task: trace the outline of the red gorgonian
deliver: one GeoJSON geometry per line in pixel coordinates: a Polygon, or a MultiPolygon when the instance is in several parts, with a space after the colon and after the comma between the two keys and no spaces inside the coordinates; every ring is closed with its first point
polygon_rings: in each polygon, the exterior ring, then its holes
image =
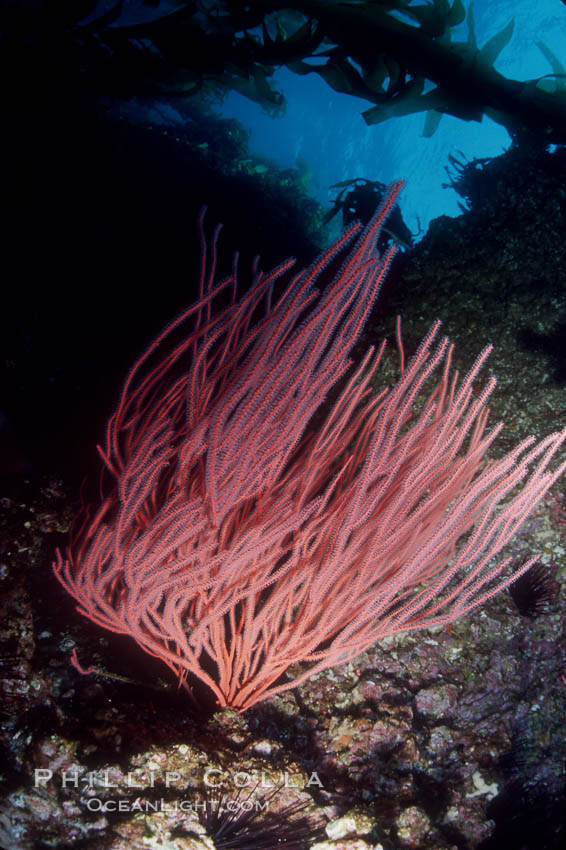
{"type": "Polygon", "coordinates": [[[452,622],[509,584],[530,566],[534,559],[509,576],[503,574],[511,559],[493,560],[565,467],[566,461],[550,466],[566,437],[566,429],[539,442],[530,437],[502,459],[487,464],[484,457],[502,425],[486,433],[487,403],[496,381],[492,378],[479,390],[475,381],[491,349],[486,347],[462,381],[451,369],[452,346],[434,324],[407,366],[402,362],[398,383],[376,394],[371,386],[384,349],[370,350],[348,377],[321,422],[320,409],[331,388],[353,367],[348,356],[374,303],[395,249],[378,256],[377,237],[401,187],[395,183],[370,224],[353,226],[307,270],[296,272],[278,299],[273,299],[273,284],[294,266],[290,259],[266,275],[254,267],[252,287],[238,300],[236,256],[230,276],[216,281],[217,227],[209,247],[199,218],[202,251],[199,300],[164,329],[130,369],[99,452],[113,481],[101,504],[54,566],[57,576],[87,617],[108,629],[133,637],[141,647],[167,664],[184,684],[191,673],[209,686],[220,705],[243,710],[272,695],[297,686],[315,672],[351,659],[385,635],[452,622]],[[320,274],[343,261],[322,295],[314,288],[320,274]],[[228,291],[228,305],[215,310],[213,302],[228,291]]]}

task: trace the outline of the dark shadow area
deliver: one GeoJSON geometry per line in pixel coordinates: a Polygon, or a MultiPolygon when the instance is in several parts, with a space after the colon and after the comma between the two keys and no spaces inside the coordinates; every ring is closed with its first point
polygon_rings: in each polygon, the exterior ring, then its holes
{"type": "Polygon", "coordinates": [[[26,474],[50,470],[79,485],[95,456],[94,452],[129,366],[154,335],[196,296],[200,252],[195,224],[199,208],[207,203],[206,229],[209,234],[219,220],[225,223],[219,246],[219,275],[229,272],[234,250],[241,250],[240,269],[241,291],[246,291],[253,256],[260,251],[264,270],[293,254],[309,261],[318,249],[305,233],[314,213],[313,203],[290,187],[286,197],[278,189],[277,176],[268,187],[246,173],[222,174],[211,150],[199,148],[198,140],[216,133],[215,144],[237,163],[248,148],[244,133],[233,140],[237,127],[203,116],[200,126],[195,117],[188,138],[181,139],[155,127],[134,126],[107,118],[101,109],[76,107],[52,121],[45,115],[37,123],[51,129],[40,136],[35,125],[7,120],[3,242],[3,288],[0,336],[1,431],[5,473],[26,474]]]}
{"type": "Polygon", "coordinates": [[[525,350],[543,355],[548,358],[549,366],[552,372],[553,380],[560,384],[566,384],[566,319],[561,319],[555,326],[552,331],[546,334],[540,333],[531,328],[524,328],[518,333],[517,338],[520,347],[525,350]]]}

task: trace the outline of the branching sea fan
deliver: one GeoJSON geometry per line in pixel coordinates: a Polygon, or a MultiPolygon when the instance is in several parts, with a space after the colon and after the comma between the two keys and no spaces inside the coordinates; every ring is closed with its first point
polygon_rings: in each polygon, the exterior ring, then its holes
{"type": "Polygon", "coordinates": [[[185,685],[189,673],[201,679],[214,693],[219,704],[243,710],[272,695],[296,686],[315,672],[350,659],[385,635],[452,622],[510,583],[532,565],[530,560],[509,576],[505,571],[511,559],[493,560],[565,468],[566,460],[550,466],[566,437],[566,429],[537,443],[531,436],[500,461],[486,463],[485,454],[502,425],[486,433],[487,402],[496,380],[479,389],[475,380],[491,349],[485,349],[462,381],[451,369],[452,347],[447,338],[438,339],[439,322],[434,324],[407,366],[402,360],[398,384],[376,395],[371,385],[384,350],[370,350],[353,372],[349,354],[374,303],[395,249],[380,257],[376,247],[380,229],[393,206],[401,184],[394,184],[370,224],[353,226],[308,269],[295,273],[278,299],[273,296],[274,284],[294,266],[291,259],[266,275],[254,267],[252,286],[238,299],[237,256],[229,277],[216,281],[217,228],[208,246],[200,216],[201,255],[199,299],[160,333],[129,371],[99,454],[113,481],[101,504],[54,565],[57,576],[87,617],[108,629],[132,636],[148,653],[163,660],[185,685]],[[338,269],[321,295],[314,286],[329,266],[338,269]],[[341,388],[323,419],[320,407],[341,378],[341,388]],[[283,674],[300,661],[292,678],[283,674]]]}

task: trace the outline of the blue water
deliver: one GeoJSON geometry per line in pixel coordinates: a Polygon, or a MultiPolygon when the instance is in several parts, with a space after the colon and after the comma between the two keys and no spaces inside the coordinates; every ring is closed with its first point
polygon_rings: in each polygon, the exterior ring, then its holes
{"type": "MultiPolygon", "coordinates": [[[[467,122],[445,114],[432,138],[422,137],[426,113],[417,113],[368,127],[360,114],[373,105],[363,100],[335,92],[316,75],[299,76],[282,67],[269,82],[285,94],[287,101],[286,113],[277,117],[268,114],[257,104],[233,92],[213,108],[225,117],[237,118],[248,131],[250,152],[272,159],[285,168],[298,166],[310,176],[307,190],[327,207],[338,191],[328,187],[341,181],[361,177],[386,183],[404,177],[406,185],[401,203],[404,219],[414,234],[425,231],[431,220],[441,215],[457,215],[459,198],[452,189],[442,187],[448,181],[447,168],[450,154],[461,160],[497,156],[509,146],[510,138],[505,128],[485,116],[482,122],[467,122]]],[[[514,30],[510,41],[503,49],[495,63],[495,69],[508,78],[523,81],[551,74],[553,69],[538,44],[542,41],[566,67],[566,9],[562,0],[473,0],[473,18],[477,44],[481,47],[514,20],[514,30]]],[[[159,6],[141,6],[139,0],[124,0],[119,25],[159,16],[175,7],[175,0],[163,0],[159,6]]],[[[162,103],[151,119],[168,123],[182,120],[175,108],[162,103]]],[[[468,42],[469,24],[467,18],[459,27],[451,30],[452,42],[468,42]]],[[[101,0],[93,17],[114,6],[115,0],[101,0]]],[[[203,7],[214,7],[217,0],[200,0],[203,7]]],[[[470,8],[471,0],[464,0],[466,10],[470,8]]]]}
{"type": "MultiPolygon", "coordinates": [[[[368,127],[360,114],[372,104],[333,91],[316,75],[298,76],[284,68],[276,73],[275,81],[287,97],[288,103],[285,115],[275,118],[268,116],[258,105],[235,93],[228,94],[221,109],[223,115],[238,118],[249,131],[251,152],[271,157],[286,166],[294,166],[298,159],[307,163],[312,174],[309,190],[326,205],[336,194],[329,186],[342,180],[360,177],[387,182],[403,176],[407,182],[402,201],[403,216],[411,229],[425,228],[437,215],[458,215],[458,197],[453,190],[441,188],[447,179],[448,154],[467,158],[496,156],[509,146],[510,138],[505,129],[485,116],[482,122],[467,122],[445,115],[432,138],[422,138],[425,112],[368,127]]],[[[476,36],[479,47],[514,19],[515,25],[512,38],[495,63],[495,68],[505,76],[523,81],[549,74],[552,70],[536,42],[543,41],[566,66],[566,10],[559,0],[475,0],[473,7],[476,36]]],[[[469,25],[465,22],[453,32],[452,41],[466,41],[469,25]]]]}

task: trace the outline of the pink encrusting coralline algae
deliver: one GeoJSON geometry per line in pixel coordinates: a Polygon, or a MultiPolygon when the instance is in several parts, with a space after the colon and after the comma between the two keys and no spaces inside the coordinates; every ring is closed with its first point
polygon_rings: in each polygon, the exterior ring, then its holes
{"type": "Polygon", "coordinates": [[[486,433],[487,403],[496,383],[492,377],[479,390],[476,379],[491,349],[486,347],[462,381],[451,368],[452,346],[435,323],[406,367],[401,353],[401,373],[397,384],[376,394],[372,386],[384,349],[370,350],[353,370],[349,355],[373,306],[395,249],[380,257],[376,241],[401,187],[396,183],[368,226],[354,225],[308,269],[296,272],[278,299],[273,298],[273,285],[294,266],[290,259],[266,275],[254,266],[252,287],[238,300],[237,255],[229,277],[216,281],[217,228],[208,246],[200,216],[201,254],[199,300],[165,328],[130,369],[99,452],[112,481],[97,512],[83,522],[65,557],[58,552],[54,570],[85,616],[110,630],[131,636],[147,652],[163,660],[186,686],[189,673],[208,685],[220,705],[243,710],[264,699],[298,685],[314,673],[351,659],[385,635],[451,622],[476,607],[527,570],[535,558],[508,575],[509,558],[493,560],[566,467],[563,458],[551,465],[566,437],[566,429],[537,442],[531,436],[501,460],[485,462],[486,453],[502,425],[486,433]],[[314,285],[331,264],[339,269],[320,295],[314,285]],[[340,391],[322,419],[320,409],[332,387],[343,378],[340,391]],[[213,310],[213,302],[228,292],[227,305],[213,310]]]}

